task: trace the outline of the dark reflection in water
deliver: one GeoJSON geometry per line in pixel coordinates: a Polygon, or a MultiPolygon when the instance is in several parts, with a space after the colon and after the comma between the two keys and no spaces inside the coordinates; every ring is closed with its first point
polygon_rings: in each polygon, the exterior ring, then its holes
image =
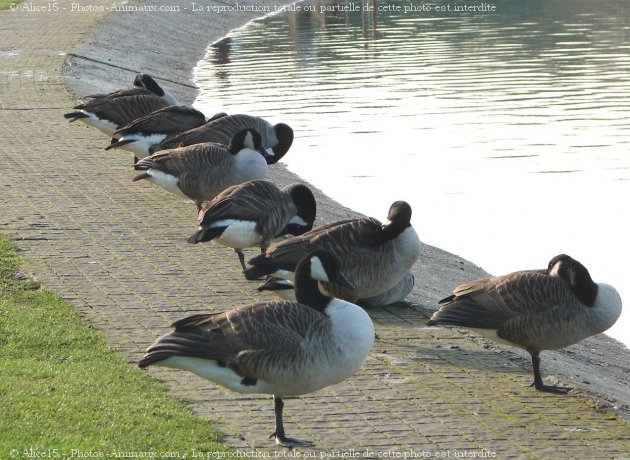
{"type": "Polygon", "coordinates": [[[290,168],[347,205],[371,215],[381,216],[393,200],[402,198],[411,202],[423,239],[469,258],[495,273],[527,267],[544,266],[549,257],[564,251],[591,264],[592,270],[613,284],[627,285],[628,268],[613,261],[630,259],[630,249],[626,242],[626,212],[620,212],[619,204],[630,196],[630,131],[630,53],[628,0],[585,1],[581,0],[503,0],[488,4],[497,6],[494,13],[404,12],[423,5],[442,6],[457,2],[423,2],[415,0],[381,0],[370,3],[314,1],[314,11],[285,12],[257,21],[231,34],[229,39],[209,49],[208,60],[199,64],[196,77],[201,93],[197,104],[206,112],[250,113],[289,123],[296,131],[296,142],[284,160],[290,168]],[[331,6],[367,5],[398,11],[321,12],[331,6]]]}

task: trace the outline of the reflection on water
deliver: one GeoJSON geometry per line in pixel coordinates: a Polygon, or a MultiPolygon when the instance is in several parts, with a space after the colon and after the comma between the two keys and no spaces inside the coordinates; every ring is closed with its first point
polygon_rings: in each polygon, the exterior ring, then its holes
{"type": "MultiPolygon", "coordinates": [[[[545,267],[551,257],[564,251],[585,263],[595,279],[616,285],[624,298],[630,299],[627,232],[630,167],[629,153],[630,61],[626,1],[534,0],[506,0],[496,3],[496,13],[470,13],[341,11],[320,13],[320,7],[362,5],[358,2],[314,2],[314,12],[302,10],[275,15],[250,24],[209,49],[208,58],[199,64],[195,79],[202,90],[197,105],[205,112],[250,113],[291,124],[297,137],[285,160],[289,168],[325,190],[330,196],[366,214],[383,218],[392,201],[403,198],[412,204],[417,231],[425,241],[465,257],[498,274],[524,268],[545,267]]],[[[425,3],[412,0],[381,0],[367,4],[386,9],[418,7],[425,3]]],[[[610,335],[621,337],[630,327],[627,310],[610,335]]]]}

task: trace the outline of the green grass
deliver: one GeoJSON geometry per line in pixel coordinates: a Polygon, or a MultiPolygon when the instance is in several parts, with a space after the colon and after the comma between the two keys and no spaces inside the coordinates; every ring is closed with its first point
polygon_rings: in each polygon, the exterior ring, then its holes
{"type": "Polygon", "coordinates": [[[0,0],[0,10],[8,9],[10,5],[14,4],[18,5],[17,4],[24,0],[0,0]]]}
{"type": "Polygon", "coordinates": [[[210,423],[197,417],[181,402],[168,395],[164,385],[142,371],[124,363],[121,356],[109,348],[101,333],[85,324],[73,308],[52,293],[42,289],[37,283],[20,275],[17,249],[5,239],[0,238],[0,458],[25,458],[30,453],[48,454],[47,458],[63,458],[72,454],[72,449],[108,454],[114,451],[137,452],[173,452],[190,458],[193,450],[209,452],[225,451],[225,447],[218,443],[219,434],[210,423]]]}

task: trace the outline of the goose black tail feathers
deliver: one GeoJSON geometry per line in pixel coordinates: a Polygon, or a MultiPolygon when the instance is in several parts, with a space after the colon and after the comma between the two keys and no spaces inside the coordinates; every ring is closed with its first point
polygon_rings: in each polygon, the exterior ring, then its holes
{"type": "Polygon", "coordinates": [[[79,111],[75,111],[77,112],[71,112],[64,114],[64,118],[69,119],[71,123],[72,122],[82,118],[89,118],[89,115],[79,111]]]}
{"type": "MultiPolygon", "coordinates": [[[[142,170],[147,171],[155,167],[156,163],[149,158],[151,157],[148,157],[134,163],[133,168],[136,170],[142,170]]],[[[132,179],[132,181],[136,181],[148,178],[152,175],[147,172],[140,174],[132,179]]]]}
{"type": "Polygon", "coordinates": [[[150,176],[150,174],[146,172],[141,174],[140,174],[136,176],[132,179],[133,182],[149,178],[150,176]]]}
{"type": "Polygon", "coordinates": [[[207,359],[220,359],[222,354],[219,352],[215,354],[212,349],[208,349],[204,346],[204,339],[203,335],[192,333],[173,332],[158,339],[157,342],[147,349],[145,356],[139,361],[138,366],[141,368],[145,368],[160,361],[177,356],[207,359]]]}
{"type": "Polygon", "coordinates": [[[131,139],[117,140],[116,138],[116,140],[109,145],[110,146],[105,147],[105,150],[108,150],[118,148],[130,143],[134,142],[136,140],[131,139]]]}
{"type": "Polygon", "coordinates": [[[195,233],[186,241],[191,244],[195,244],[210,241],[221,236],[226,227],[216,227],[212,228],[204,228],[200,230],[195,233]]]}
{"type": "Polygon", "coordinates": [[[250,267],[243,271],[243,272],[247,280],[257,280],[267,275],[274,273],[278,269],[275,265],[270,259],[266,258],[264,254],[260,254],[249,261],[250,267]]]}

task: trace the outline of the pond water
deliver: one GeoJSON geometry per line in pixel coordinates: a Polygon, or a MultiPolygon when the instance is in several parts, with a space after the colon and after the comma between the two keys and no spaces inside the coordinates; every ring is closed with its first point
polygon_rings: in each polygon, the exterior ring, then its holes
{"type": "MultiPolygon", "coordinates": [[[[552,256],[566,252],[585,264],[595,280],[615,285],[627,303],[630,298],[630,246],[627,241],[630,192],[630,25],[627,20],[630,7],[625,0],[598,1],[566,0],[505,0],[490,4],[496,10],[469,13],[434,11],[447,3],[392,0],[373,2],[314,2],[312,12],[301,2],[292,11],[271,15],[237,30],[209,48],[206,59],[199,63],[194,76],[201,91],[195,106],[209,115],[219,111],[256,114],[274,122],[285,122],[294,127],[296,138],[283,163],[338,201],[368,215],[383,219],[391,202],[404,198],[414,209],[413,223],[423,241],[467,258],[495,275],[528,268],[544,268],[552,256]]],[[[630,306],[608,333],[630,345],[630,306]]]]}

